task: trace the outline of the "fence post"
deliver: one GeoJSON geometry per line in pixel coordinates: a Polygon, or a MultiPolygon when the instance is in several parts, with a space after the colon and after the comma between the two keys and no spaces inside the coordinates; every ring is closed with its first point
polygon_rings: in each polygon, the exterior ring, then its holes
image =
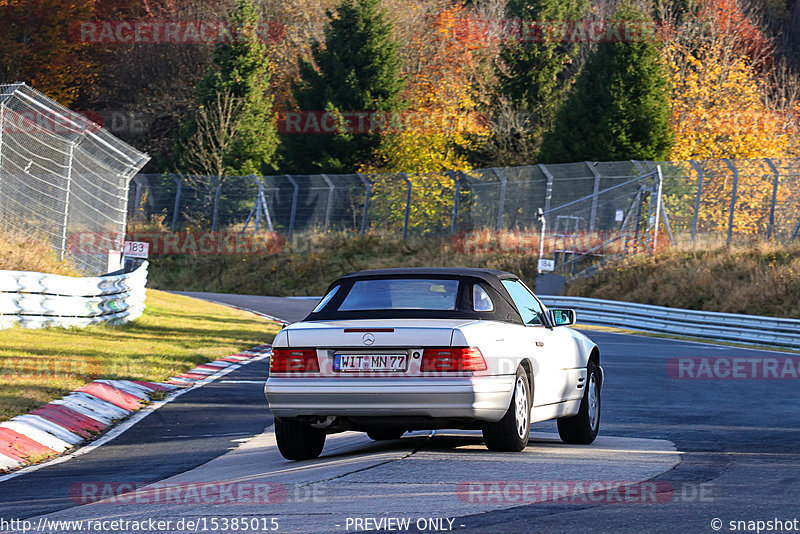
{"type": "Polygon", "coordinates": [[[264,195],[264,186],[262,181],[260,177],[253,176],[254,180],[257,182],[258,188],[259,201],[264,213],[264,216],[266,220],[269,232],[274,235],[274,228],[271,215],[269,209],[266,199],[264,195]]]}
{"type": "Polygon", "coordinates": [[[406,201],[404,217],[403,234],[403,240],[405,241],[407,238],[408,225],[410,213],[410,205],[411,199],[412,183],[405,173],[400,173],[402,178],[406,181],[407,186],[406,195],[406,201]]]}
{"type": "Polygon", "coordinates": [[[250,212],[241,231],[238,233],[244,234],[255,213],[254,235],[257,234],[260,224],[262,210],[268,226],[270,234],[274,233],[273,225],[267,204],[264,195],[264,186],[260,179],[254,174],[251,175],[257,187],[256,200],[253,207],[250,212]]]}
{"type": "Polygon", "coordinates": [[[296,219],[296,214],[299,192],[299,186],[292,176],[286,173],[285,177],[289,180],[293,187],[293,191],[289,225],[288,232],[288,236],[290,240],[292,238],[296,219]]]}
{"type": "Polygon", "coordinates": [[[641,220],[645,195],[647,188],[646,184],[644,182],[640,184],[639,192],[638,190],[637,194],[638,204],[637,208],[636,217],[636,223],[634,237],[634,254],[638,253],[639,243],[639,238],[641,227],[641,220]]]}
{"type": "Polygon", "coordinates": [[[173,176],[173,178],[176,182],[176,192],[174,204],[172,220],[170,229],[174,232],[176,228],[179,215],[180,203],[181,196],[182,190],[182,181],[179,176],[173,176]]]}
{"type": "Polygon", "coordinates": [[[661,205],[661,211],[670,242],[670,245],[673,246],[675,245],[675,240],[673,231],[671,225],[667,209],[663,202],[663,198],[662,196],[661,205]]]}
{"type": "Polygon", "coordinates": [[[457,173],[452,171],[448,171],[447,174],[454,182],[455,185],[454,202],[452,214],[451,229],[451,235],[454,235],[456,232],[457,220],[459,207],[459,203],[460,191],[461,185],[460,178],[457,173]]]}
{"type": "Polygon", "coordinates": [[[136,180],[136,186],[135,199],[134,210],[132,214],[134,217],[137,211],[138,211],[141,204],[142,192],[142,183],[138,180],[136,180]]]}
{"type": "MultiPolygon", "coordinates": [[[[255,213],[256,218],[255,225],[254,234],[257,233],[259,223],[260,219],[259,207],[260,201],[260,197],[257,192],[255,201],[254,206],[251,210],[247,217],[242,229],[239,233],[241,236],[246,231],[255,213]]],[[[260,184],[256,181],[257,186],[260,192],[260,184]]]]}
{"type": "Polygon", "coordinates": [[[544,164],[539,164],[538,166],[547,179],[546,188],[544,208],[544,212],[546,213],[550,211],[553,188],[553,184],[554,178],[551,172],[548,170],[544,164]]]}
{"type": "Polygon", "coordinates": [[[9,97],[7,97],[0,100],[0,219],[3,215],[3,207],[2,203],[3,199],[2,193],[3,171],[2,172],[3,166],[2,167],[3,160],[3,132],[5,129],[5,111],[6,109],[4,101],[9,97]]]}
{"type": "MultiPolygon", "coordinates": [[[[667,231],[671,246],[675,246],[675,240],[668,213],[663,201],[663,193],[659,200],[661,217],[662,215],[665,227],[667,231]]],[[[631,162],[642,175],[648,175],[653,173],[655,171],[647,171],[640,160],[630,160],[631,162]]],[[[662,172],[659,165],[657,165],[656,173],[660,173],[660,180],[663,184],[663,170],[662,172]]],[[[653,168],[652,163],[648,161],[647,166],[652,169],[653,168]]],[[[626,216],[622,226],[624,227],[628,219],[626,216]]]]}
{"type": "Polygon", "coordinates": [[[322,174],[321,176],[328,186],[329,190],[328,195],[326,206],[325,220],[324,225],[324,232],[328,233],[327,232],[329,228],[331,211],[332,211],[334,190],[335,188],[332,182],[326,174],[322,174]]]}
{"type": "Polygon", "coordinates": [[[733,179],[729,212],[728,230],[727,233],[726,243],[729,247],[732,242],[732,235],[734,222],[735,208],[737,197],[738,181],[739,175],[738,170],[734,164],[727,158],[722,159],[733,172],[733,179]]]}
{"type": "Polygon", "coordinates": [[[589,231],[594,232],[596,228],[596,221],[600,187],[600,174],[596,170],[595,166],[592,162],[586,161],[585,163],[594,176],[595,180],[594,179],[593,193],[589,226],[589,231]]]}
{"type": "Polygon", "coordinates": [[[656,202],[655,221],[653,243],[653,254],[657,253],[657,248],[662,202],[663,179],[661,166],[658,164],[656,178],[657,182],[656,193],[656,202]]]}
{"type": "Polygon", "coordinates": [[[704,176],[704,172],[700,165],[695,160],[690,160],[689,162],[698,174],[697,187],[694,205],[694,210],[691,228],[691,244],[695,245],[701,197],[704,176]]]}
{"type": "Polygon", "coordinates": [[[67,230],[71,191],[72,170],[73,164],[75,142],[70,140],[67,164],[67,180],[65,196],[64,214],[62,228],[62,238],[60,256],[60,260],[64,261],[67,249],[67,230]]]}
{"type": "Polygon", "coordinates": [[[499,169],[495,167],[492,170],[496,176],[497,176],[501,183],[500,193],[498,207],[498,214],[496,228],[496,232],[500,232],[502,229],[502,220],[504,213],[504,208],[506,196],[507,180],[505,176],[501,173],[499,169]]]}
{"type": "Polygon", "coordinates": [[[767,241],[771,240],[771,238],[774,226],[775,212],[778,188],[780,175],[778,170],[770,158],[763,158],[773,172],[773,184],[771,202],[767,230],[767,241]]]}
{"type": "Polygon", "coordinates": [[[222,184],[221,180],[216,176],[213,180],[216,187],[213,207],[212,228],[212,232],[217,232],[219,203],[221,194],[221,188],[222,184]]]}
{"type": "Polygon", "coordinates": [[[261,204],[263,196],[263,186],[253,173],[252,177],[257,187],[256,199],[254,207],[255,211],[255,215],[254,234],[257,234],[260,225],[261,217],[261,204]]]}
{"type": "Polygon", "coordinates": [[[369,203],[371,192],[371,184],[367,178],[363,175],[359,173],[358,176],[361,180],[365,186],[364,209],[363,207],[362,221],[360,231],[360,235],[364,235],[366,230],[367,224],[369,203]]]}
{"type": "Polygon", "coordinates": [[[537,267],[537,272],[540,276],[542,272],[541,266],[544,253],[544,247],[546,236],[546,218],[545,211],[540,211],[539,220],[541,224],[541,228],[540,232],[538,252],[537,267]]]}

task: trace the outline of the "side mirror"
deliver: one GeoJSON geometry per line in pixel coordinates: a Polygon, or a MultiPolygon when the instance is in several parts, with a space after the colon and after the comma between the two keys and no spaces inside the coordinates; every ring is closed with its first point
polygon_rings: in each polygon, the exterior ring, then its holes
{"type": "Polygon", "coordinates": [[[571,326],[576,324],[576,312],[571,309],[548,309],[552,326],[571,326]]]}

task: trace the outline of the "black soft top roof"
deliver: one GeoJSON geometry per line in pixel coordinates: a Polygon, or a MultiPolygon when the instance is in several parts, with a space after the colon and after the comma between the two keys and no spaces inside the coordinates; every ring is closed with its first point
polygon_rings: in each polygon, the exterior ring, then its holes
{"type": "Polygon", "coordinates": [[[346,274],[339,279],[345,279],[357,277],[368,277],[373,276],[380,277],[410,275],[435,275],[458,276],[469,276],[479,278],[488,281],[498,279],[517,279],[518,277],[512,273],[500,270],[476,268],[399,268],[367,270],[346,274]]]}
{"type": "Polygon", "coordinates": [[[406,318],[481,319],[524,324],[501,280],[519,278],[514,274],[498,270],[474,268],[394,268],[362,271],[348,274],[334,281],[329,287],[326,294],[336,286],[341,286],[341,290],[321,309],[308,315],[306,321],[347,319],[406,318]],[[467,283],[460,284],[456,310],[388,310],[338,311],[337,309],[355,282],[359,280],[403,278],[421,278],[428,277],[454,278],[467,283]],[[495,307],[491,312],[474,312],[471,287],[474,282],[484,286],[493,302],[495,307]]]}

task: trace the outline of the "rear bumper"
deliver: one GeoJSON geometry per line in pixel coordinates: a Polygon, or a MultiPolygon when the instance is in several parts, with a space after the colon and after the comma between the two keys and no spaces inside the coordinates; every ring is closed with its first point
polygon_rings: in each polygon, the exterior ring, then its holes
{"type": "Polygon", "coordinates": [[[350,417],[387,416],[449,418],[463,418],[494,422],[500,420],[508,409],[513,391],[514,375],[441,378],[370,378],[368,382],[364,379],[348,378],[287,378],[271,377],[266,381],[265,392],[270,409],[275,416],[286,418],[302,416],[329,416],[350,417]]]}

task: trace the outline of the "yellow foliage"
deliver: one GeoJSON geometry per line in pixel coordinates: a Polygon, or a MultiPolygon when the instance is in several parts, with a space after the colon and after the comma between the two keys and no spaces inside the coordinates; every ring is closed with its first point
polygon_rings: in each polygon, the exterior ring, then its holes
{"type": "MultiPolygon", "coordinates": [[[[377,164],[362,167],[362,173],[412,173],[406,176],[412,183],[409,217],[409,228],[418,232],[441,230],[453,208],[455,185],[447,171],[465,171],[471,169],[465,153],[488,135],[488,128],[477,108],[475,81],[477,73],[477,61],[473,54],[482,46],[475,38],[462,31],[466,16],[463,7],[447,7],[435,16],[425,32],[413,36],[407,44],[406,54],[417,61],[407,61],[405,72],[407,82],[405,98],[411,111],[403,114],[402,127],[383,132],[377,164]]],[[[390,229],[403,228],[408,184],[400,174],[372,176],[374,197],[372,208],[376,220],[384,221],[390,229]]]]}
{"type": "Polygon", "coordinates": [[[411,195],[409,207],[409,228],[419,233],[436,232],[444,229],[449,219],[448,215],[452,213],[455,190],[454,180],[446,174],[437,173],[404,175],[398,174],[379,174],[370,177],[374,194],[370,209],[373,221],[381,221],[382,229],[399,230],[404,224],[408,184],[403,176],[411,182],[411,195]]]}
{"type": "Polygon", "coordinates": [[[693,53],[677,51],[674,44],[671,55],[672,79],[672,121],[676,139],[671,155],[672,160],[729,158],[783,157],[791,155],[792,149],[789,137],[783,127],[783,117],[776,111],[769,109],[764,102],[757,78],[744,56],[727,61],[722,52],[708,49],[693,53]]]}
{"type": "Polygon", "coordinates": [[[467,158],[462,154],[483,136],[488,135],[488,129],[477,109],[473,84],[476,74],[476,62],[472,54],[481,46],[474,38],[462,32],[465,16],[463,7],[450,7],[441,11],[433,20],[427,31],[412,38],[407,47],[413,50],[407,53],[418,60],[406,65],[405,74],[407,81],[405,97],[411,111],[407,116],[414,120],[404,120],[402,129],[385,131],[381,145],[378,164],[364,167],[363,172],[438,172],[448,170],[465,170],[469,168],[467,158]]]}
{"type": "MultiPolygon", "coordinates": [[[[676,140],[670,156],[672,160],[701,160],[793,157],[798,154],[796,139],[787,132],[788,119],[785,114],[768,106],[759,77],[746,56],[737,56],[714,43],[689,46],[674,41],[665,49],[672,76],[672,125],[676,140]]],[[[755,233],[762,229],[769,209],[772,191],[771,170],[763,163],[751,164],[749,169],[742,161],[735,163],[739,169],[734,225],[736,233],[755,233]]],[[[722,162],[710,163],[701,199],[700,226],[709,232],[727,229],[733,183],[732,171],[722,162]]]]}

